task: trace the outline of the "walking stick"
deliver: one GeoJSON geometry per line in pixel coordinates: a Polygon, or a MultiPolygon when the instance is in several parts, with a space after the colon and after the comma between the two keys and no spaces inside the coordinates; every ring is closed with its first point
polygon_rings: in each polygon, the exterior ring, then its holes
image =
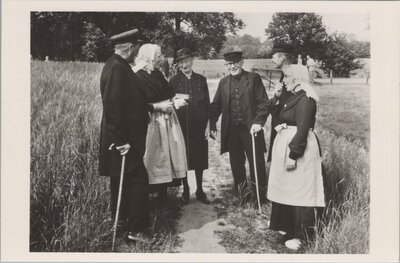
{"type": "Polygon", "coordinates": [[[255,176],[256,188],[257,197],[259,213],[261,214],[261,208],[260,201],[259,190],[258,177],[257,172],[256,159],[255,142],[255,134],[253,134],[252,137],[252,142],[253,156],[254,172],[255,176]]]}
{"type": "Polygon", "coordinates": [[[122,156],[122,161],[120,177],[120,181],[118,197],[117,205],[116,214],[114,225],[114,229],[112,245],[112,251],[114,251],[116,235],[118,222],[119,216],[119,212],[121,200],[122,190],[123,183],[123,179],[125,164],[125,155],[122,156]]]}

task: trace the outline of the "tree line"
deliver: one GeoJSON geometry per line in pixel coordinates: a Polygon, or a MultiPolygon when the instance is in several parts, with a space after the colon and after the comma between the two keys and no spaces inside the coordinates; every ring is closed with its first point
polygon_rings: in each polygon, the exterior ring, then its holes
{"type": "Polygon", "coordinates": [[[341,33],[328,33],[320,15],[313,13],[275,13],[271,21],[266,27],[265,32],[268,39],[262,42],[257,38],[247,35],[237,37],[236,32],[245,26],[244,22],[232,13],[203,12],[78,12],[31,12],[31,54],[33,59],[44,59],[47,55],[52,60],[62,60],[105,61],[111,54],[113,50],[107,39],[111,36],[133,28],[138,28],[142,33],[142,37],[146,40],[160,44],[167,56],[172,57],[179,47],[186,46],[198,51],[200,58],[221,58],[223,53],[238,48],[243,49],[245,58],[268,58],[272,49],[273,43],[280,42],[293,44],[295,57],[300,54],[304,59],[308,55],[322,62],[322,68],[327,71],[333,70],[336,76],[348,77],[350,71],[361,66],[354,62],[355,58],[370,58],[370,43],[366,41],[358,41],[354,37],[341,33]]]}

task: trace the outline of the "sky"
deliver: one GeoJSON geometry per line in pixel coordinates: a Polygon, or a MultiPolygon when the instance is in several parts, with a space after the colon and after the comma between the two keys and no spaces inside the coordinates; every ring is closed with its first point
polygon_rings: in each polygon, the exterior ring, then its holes
{"type": "MultiPolygon", "coordinates": [[[[328,33],[331,33],[337,31],[355,35],[356,39],[364,41],[370,41],[369,31],[367,28],[367,14],[351,14],[317,13],[322,16],[323,22],[327,29],[328,33]]],[[[254,37],[259,37],[263,42],[266,38],[265,29],[272,20],[272,13],[235,13],[237,17],[243,20],[246,25],[244,29],[238,31],[237,34],[239,35],[248,34],[254,37]]]]}

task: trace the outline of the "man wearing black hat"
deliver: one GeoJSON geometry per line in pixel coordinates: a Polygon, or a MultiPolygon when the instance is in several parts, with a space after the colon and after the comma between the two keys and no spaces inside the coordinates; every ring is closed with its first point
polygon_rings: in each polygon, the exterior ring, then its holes
{"type": "Polygon", "coordinates": [[[118,220],[121,226],[125,225],[128,231],[127,240],[149,242],[149,236],[145,233],[149,225],[148,188],[148,176],[143,163],[148,120],[148,110],[146,100],[137,83],[136,78],[129,64],[134,58],[140,46],[137,36],[139,31],[135,29],[110,37],[116,51],[105,63],[101,76],[100,85],[103,107],[103,114],[101,128],[99,169],[100,175],[110,177],[111,203],[111,210],[112,218],[115,219],[117,202],[119,190],[122,154],[126,156],[120,211],[118,220]]]}
{"type": "Polygon", "coordinates": [[[260,76],[256,73],[248,72],[242,69],[243,61],[241,51],[235,51],[224,54],[225,65],[230,74],[220,80],[217,91],[211,104],[210,124],[210,128],[214,137],[216,132],[216,123],[222,112],[221,129],[221,155],[225,152],[229,152],[230,162],[236,190],[240,190],[238,186],[247,184],[246,178],[245,161],[247,157],[249,163],[253,195],[256,191],[255,185],[254,166],[252,148],[252,136],[255,136],[255,140],[257,172],[261,202],[265,202],[266,170],[265,166],[264,153],[266,149],[265,141],[262,128],[265,123],[269,113],[267,105],[268,98],[260,76]]]}
{"type": "Polygon", "coordinates": [[[281,123],[279,116],[281,111],[288,98],[293,94],[287,91],[284,79],[285,73],[286,72],[290,71],[290,67],[292,58],[292,46],[288,44],[284,43],[274,43],[272,51],[272,62],[275,64],[276,68],[282,71],[281,77],[279,81],[275,86],[275,93],[273,98],[268,101],[268,106],[272,117],[271,122],[271,129],[269,149],[268,154],[267,160],[269,163],[272,159],[272,152],[273,142],[277,134],[276,130],[273,128],[281,123]]]}
{"type": "MultiPolygon", "coordinates": [[[[211,204],[203,190],[202,186],[203,170],[208,168],[208,145],[206,128],[208,121],[208,114],[210,102],[207,82],[205,77],[192,71],[194,53],[188,48],[184,48],[177,51],[176,57],[174,61],[178,66],[178,73],[170,79],[170,85],[174,88],[175,92],[188,95],[188,105],[177,110],[178,117],[182,130],[184,136],[189,170],[195,170],[196,182],[197,187],[196,192],[196,198],[201,202],[205,204],[211,204]]],[[[182,180],[184,189],[181,201],[185,204],[188,204],[190,195],[187,177],[182,180]]]]}

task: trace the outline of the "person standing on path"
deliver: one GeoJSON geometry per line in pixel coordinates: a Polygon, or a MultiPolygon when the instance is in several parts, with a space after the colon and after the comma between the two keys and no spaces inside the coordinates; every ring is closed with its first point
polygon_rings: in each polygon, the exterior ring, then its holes
{"type": "Polygon", "coordinates": [[[242,51],[232,51],[224,54],[225,65],[230,74],[220,80],[216,93],[210,107],[210,131],[215,138],[217,129],[216,124],[220,115],[222,114],[221,127],[221,154],[229,152],[231,167],[236,191],[240,190],[240,187],[247,185],[245,164],[246,156],[249,163],[251,180],[252,191],[254,197],[256,192],[252,148],[252,136],[255,136],[255,148],[260,197],[261,204],[266,201],[266,172],[264,155],[266,148],[264,136],[262,127],[263,127],[269,114],[269,110],[267,106],[268,97],[260,76],[256,73],[246,71],[242,69],[243,64],[242,51]]]}
{"type": "MultiPolygon", "coordinates": [[[[197,190],[196,188],[196,196],[199,201],[205,204],[211,204],[203,190],[202,184],[203,178],[203,170],[208,169],[208,141],[209,129],[207,129],[210,102],[209,93],[207,82],[205,77],[197,73],[193,72],[192,68],[194,59],[192,51],[186,47],[177,51],[176,57],[174,61],[178,67],[178,73],[169,80],[171,86],[177,94],[183,94],[188,95],[188,105],[177,110],[178,117],[182,130],[185,141],[188,164],[188,170],[195,170],[197,190]]],[[[190,191],[187,178],[182,178],[183,186],[183,194],[181,199],[184,204],[189,204],[190,191]]]]}
{"type": "Polygon", "coordinates": [[[158,199],[160,207],[164,207],[167,202],[167,187],[180,186],[182,178],[185,178],[187,173],[187,164],[185,144],[183,135],[175,109],[186,104],[183,100],[172,100],[176,94],[159,69],[164,60],[164,56],[159,45],[153,44],[144,44],[140,49],[135,60],[136,63],[133,69],[136,74],[139,83],[145,95],[145,99],[149,105],[151,114],[147,132],[146,145],[146,151],[144,157],[144,163],[148,172],[149,180],[149,192],[158,192],[158,199]]]}
{"type": "Polygon", "coordinates": [[[110,176],[111,206],[112,219],[115,220],[119,190],[122,154],[126,156],[120,211],[119,225],[126,225],[128,232],[127,241],[140,241],[147,242],[151,239],[147,233],[149,225],[149,204],[147,188],[148,184],[148,175],[143,162],[148,119],[148,108],[145,97],[138,84],[136,77],[129,64],[134,58],[140,46],[137,28],[114,36],[110,38],[115,50],[114,54],[107,60],[101,73],[100,86],[103,108],[103,114],[101,124],[99,167],[100,176],[110,176]]]}
{"type": "Polygon", "coordinates": [[[325,204],[321,159],[321,151],[318,139],[313,130],[315,123],[318,97],[311,85],[304,80],[304,75],[308,75],[306,67],[294,65],[293,70],[286,77],[287,90],[294,93],[286,102],[279,116],[282,123],[274,128],[278,131],[273,147],[273,152],[269,176],[268,191],[268,198],[272,203],[270,229],[275,230],[287,236],[285,245],[292,250],[299,250],[303,240],[310,240],[314,237],[316,219],[322,215],[322,210],[325,204]]]}
{"type": "Polygon", "coordinates": [[[267,159],[268,162],[270,162],[272,157],[272,151],[273,143],[277,133],[274,127],[281,123],[279,115],[283,107],[287,100],[293,93],[287,91],[285,80],[285,74],[287,75],[291,70],[292,50],[292,46],[282,43],[274,43],[272,51],[272,63],[275,64],[276,68],[282,71],[281,77],[278,84],[277,82],[274,87],[275,91],[274,97],[268,100],[268,107],[272,117],[271,122],[271,127],[269,149],[267,159]]]}

